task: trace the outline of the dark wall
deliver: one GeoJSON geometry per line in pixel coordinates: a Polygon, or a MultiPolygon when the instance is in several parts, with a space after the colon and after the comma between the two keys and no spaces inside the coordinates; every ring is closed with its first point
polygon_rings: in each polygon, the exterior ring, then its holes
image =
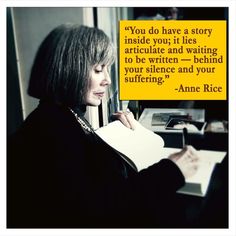
{"type": "MultiPolygon", "coordinates": [[[[178,19],[187,20],[223,20],[228,18],[228,13],[227,8],[221,7],[178,7],[178,19]]],[[[157,14],[158,13],[165,17],[167,19],[170,14],[170,7],[136,7],[134,8],[133,9],[133,13],[134,19],[135,19],[141,16],[153,16],[157,14]]]]}

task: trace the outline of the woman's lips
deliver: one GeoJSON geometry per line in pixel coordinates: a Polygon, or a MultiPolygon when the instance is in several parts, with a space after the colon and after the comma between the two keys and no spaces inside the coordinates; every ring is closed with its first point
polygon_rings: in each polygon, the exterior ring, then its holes
{"type": "Polygon", "coordinates": [[[104,96],[105,92],[95,92],[94,95],[100,98],[102,98],[104,96]]]}

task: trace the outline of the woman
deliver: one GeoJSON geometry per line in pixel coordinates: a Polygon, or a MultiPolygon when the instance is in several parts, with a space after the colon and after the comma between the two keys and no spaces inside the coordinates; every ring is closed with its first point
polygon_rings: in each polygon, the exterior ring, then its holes
{"type": "MultiPolygon", "coordinates": [[[[8,141],[8,190],[7,221],[8,227],[155,227],[167,225],[170,216],[175,211],[171,206],[171,201],[177,189],[184,184],[184,178],[195,173],[197,165],[197,157],[193,148],[188,147],[164,160],[138,173],[133,170],[114,150],[97,137],[89,123],[85,120],[84,115],[87,105],[98,106],[105,94],[107,87],[111,82],[109,75],[109,69],[115,58],[114,49],[108,37],[99,29],[67,24],[58,27],[51,32],[43,42],[37,54],[32,70],[28,91],[31,96],[40,99],[40,104],[27,118],[19,131],[8,141]]],[[[122,123],[130,128],[134,128],[131,113],[115,113],[122,123]]]]}

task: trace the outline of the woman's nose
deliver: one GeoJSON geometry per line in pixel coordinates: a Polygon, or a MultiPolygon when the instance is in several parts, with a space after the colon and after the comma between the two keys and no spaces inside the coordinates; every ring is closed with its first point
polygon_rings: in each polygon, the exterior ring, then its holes
{"type": "Polygon", "coordinates": [[[106,72],[105,70],[104,75],[103,85],[110,85],[111,83],[111,79],[109,74],[107,70],[106,72]]]}

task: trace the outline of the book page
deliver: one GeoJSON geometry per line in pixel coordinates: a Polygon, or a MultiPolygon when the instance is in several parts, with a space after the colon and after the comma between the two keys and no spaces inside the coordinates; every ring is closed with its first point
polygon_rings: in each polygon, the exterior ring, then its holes
{"type": "Polygon", "coordinates": [[[192,195],[203,196],[207,193],[207,191],[211,178],[215,165],[215,163],[211,162],[206,162],[204,163],[200,163],[200,165],[196,174],[190,178],[186,179],[186,184],[176,192],[180,193],[183,193],[192,195]]]}
{"type": "MultiPolygon", "coordinates": [[[[209,179],[211,175],[212,174],[208,172],[212,172],[213,168],[216,163],[221,163],[225,156],[226,156],[226,152],[219,151],[201,150],[200,150],[196,152],[198,152],[199,159],[199,168],[196,174],[190,178],[187,179],[186,182],[197,183],[203,183],[206,181],[207,183],[209,179]]],[[[167,157],[171,154],[177,152],[178,152],[182,149],[174,148],[163,148],[162,152],[162,156],[166,156],[167,157]]]]}
{"type": "MultiPolygon", "coordinates": [[[[198,155],[201,160],[201,162],[219,163],[221,163],[223,160],[226,154],[226,152],[222,151],[203,150],[202,150],[198,150],[198,155]]],[[[165,147],[164,149],[163,147],[162,154],[164,156],[168,156],[173,153],[181,151],[181,149],[177,148],[170,148],[165,147]]]]}
{"type": "Polygon", "coordinates": [[[126,127],[119,121],[115,121],[95,131],[98,136],[99,136],[107,143],[115,149],[129,158],[134,162],[138,170],[139,171],[161,160],[164,157],[158,154],[161,153],[164,146],[164,141],[160,136],[145,128],[137,121],[135,123],[135,130],[132,130],[126,127]]]}
{"type": "MultiPolygon", "coordinates": [[[[164,142],[162,138],[158,135],[151,131],[143,127],[139,122],[135,121],[135,130],[132,130],[123,125],[120,121],[114,121],[106,126],[102,127],[95,131],[98,136],[115,149],[133,161],[139,171],[159,161],[164,158],[168,158],[169,155],[176,152],[178,152],[182,149],[176,148],[164,148],[164,142]]],[[[208,163],[220,163],[226,155],[226,152],[213,151],[205,150],[199,150],[198,153],[201,160],[201,167],[208,163]]],[[[193,180],[197,179],[199,183],[199,178],[198,174],[193,180]]],[[[199,176],[203,176],[203,173],[200,173],[199,176]]]]}
{"type": "MultiPolygon", "coordinates": [[[[210,180],[216,163],[221,163],[225,156],[226,156],[226,152],[219,151],[201,150],[199,152],[198,150],[199,162],[199,166],[197,171],[196,174],[191,177],[186,179],[186,184],[176,192],[182,193],[200,196],[205,196],[205,195],[207,191],[210,180]]],[[[174,152],[178,152],[182,149],[170,148],[163,148],[163,156],[167,156],[174,152]]]]}

